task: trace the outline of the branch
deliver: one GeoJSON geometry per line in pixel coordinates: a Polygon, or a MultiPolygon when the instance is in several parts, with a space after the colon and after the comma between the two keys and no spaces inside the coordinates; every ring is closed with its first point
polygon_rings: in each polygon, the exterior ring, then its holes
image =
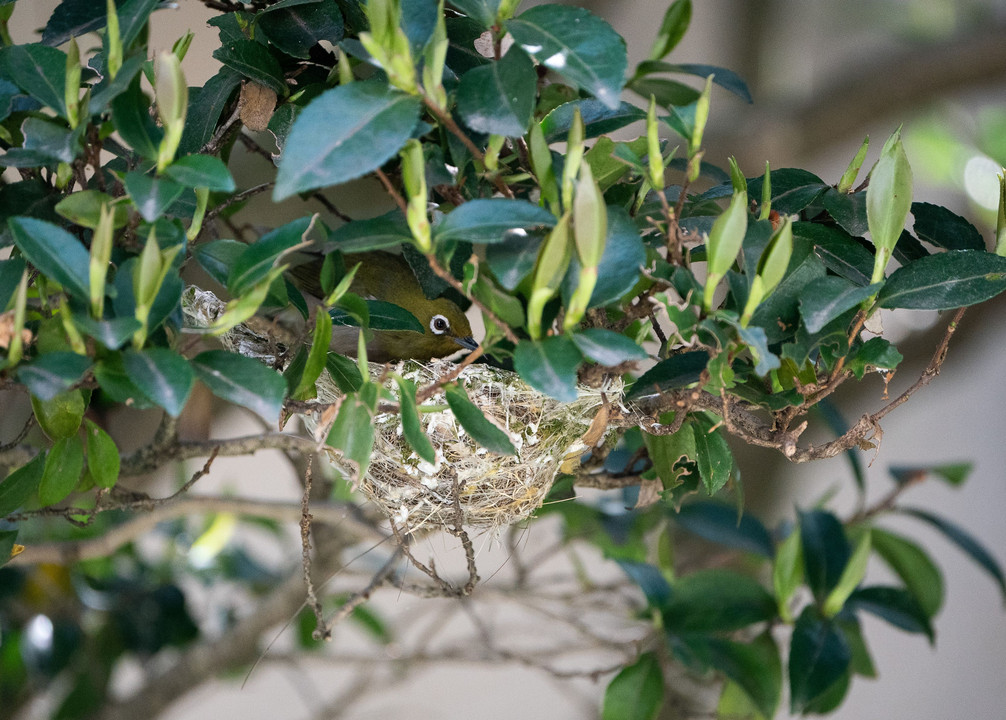
{"type": "Polygon", "coordinates": [[[152,445],[142,448],[132,455],[123,459],[121,469],[122,476],[132,476],[148,473],[166,463],[208,456],[215,451],[220,456],[239,456],[253,453],[258,450],[271,449],[300,452],[305,454],[314,453],[317,444],[308,438],[277,432],[269,432],[260,434],[227,439],[218,439],[195,441],[178,441],[160,448],[152,445]]]}

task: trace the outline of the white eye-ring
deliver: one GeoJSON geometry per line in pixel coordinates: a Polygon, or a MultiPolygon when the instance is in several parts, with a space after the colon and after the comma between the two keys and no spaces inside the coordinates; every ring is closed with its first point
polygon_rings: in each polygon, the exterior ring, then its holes
{"type": "Polygon", "coordinates": [[[443,335],[450,328],[450,324],[447,318],[442,315],[438,314],[433,316],[429,325],[432,332],[437,335],[443,335]]]}

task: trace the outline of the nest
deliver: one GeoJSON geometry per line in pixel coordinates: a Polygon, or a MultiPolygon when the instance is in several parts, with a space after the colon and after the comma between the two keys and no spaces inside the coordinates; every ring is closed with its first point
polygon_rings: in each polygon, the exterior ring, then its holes
{"type": "MultiPolygon", "coordinates": [[[[374,417],[375,442],[369,467],[356,486],[404,532],[455,527],[459,522],[470,527],[496,530],[528,518],[540,507],[559,472],[572,470],[582,455],[591,449],[583,438],[604,402],[603,394],[620,396],[620,381],[616,379],[603,388],[578,387],[578,399],[567,404],[544,395],[524,384],[516,373],[481,365],[464,367],[457,380],[488,419],[507,434],[518,454],[500,455],[480,446],[460,425],[439,393],[420,404],[420,421],[435,450],[435,463],[428,463],[417,455],[405,439],[397,413],[379,413],[374,417]]],[[[277,341],[266,328],[243,325],[221,337],[225,347],[276,366],[277,341]]],[[[184,305],[190,324],[205,327],[215,318],[224,304],[210,293],[189,287],[184,305]]],[[[408,360],[397,365],[393,371],[422,387],[453,371],[456,366],[444,360],[426,364],[408,360]]],[[[318,382],[318,403],[336,402],[341,394],[326,372],[318,382]]],[[[332,448],[328,454],[333,464],[352,478],[354,467],[332,448]]],[[[385,372],[386,365],[371,364],[370,371],[375,380],[385,372]]],[[[605,431],[599,441],[592,432],[591,445],[603,444],[605,431]]]]}

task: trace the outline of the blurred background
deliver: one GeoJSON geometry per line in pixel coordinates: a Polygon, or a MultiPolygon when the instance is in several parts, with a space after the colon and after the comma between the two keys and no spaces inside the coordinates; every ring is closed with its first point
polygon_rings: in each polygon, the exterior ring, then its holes
{"type": "MultiPolygon", "coordinates": [[[[940,203],[967,217],[991,239],[999,188],[995,177],[1006,159],[1006,1],[995,0],[696,0],[690,32],[668,60],[718,65],[735,71],[747,81],[755,101],[750,105],[723,90],[714,91],[706,160],[722,165],[734,154],[748,177],[760,175],[767,159],[773,168],[802,167],[833,183],[866,137],[872,144],[864,169],[871,166],[887,136],[902,124],[918,200],[940,203]]],[[[349,667],[294,656],[285,632],[276,646],[243,688],[240,677],[213,681],[181,697],[164,716],[173,720],[216,717],[271,718],[349,717],[354,718],[586,718],[596,713],[609,673],[596,681],[550,676],[514,663],[477,665],[448,662],[401,670],[386,692],[369,687],[364,701],[332,705],[333,694],[353,687],[349,667]]],[[[908,494],[911,504],[935,510],[971,531],[1006,564],[1006,372],[1006,301],[1001,298],[966,313],[939,378],[885,420],[883,442],[876,453],[863,453],[873,500],[892,488],[887,467],[972,461],[976,469],[962,489],[931,481],[908,494]]],[[[946,604],[936,623],[936,646],[875,621],[863,629],[880,674],[876,681],[854,679],[848,698],[835,716],[841,720],[997,719],[1006,705],[1006,613],[995,584],[939,535],[907,521],[883,523],[929,548],[945,576],[946,604]]],[[[794,467],[773,453],[745,450],[738,454],[749,505],[773,521],[834,494],[839,511],[853,509],[852,480],[843,458],[794,467]]],[[[214,13],[197,0],[182,0],[154,15],[154,38],[166,49],[187,30],[197,33],[184,64],[190,86],[202,85],[219,67],[211,57],[217,33],[205,23],[214,13]]],[[[278,458],[261,452],[253,458],[219,461],[201,492],[234,490],[267,498],[299,498],[300,490],[290,468],[278,458]]],[[[902,334],[905,361],[890,385],[892,396],[914,382],[932,354],[947,321],[934,313],[901,311],[884,315],[885,330],[902,334]]],[[[628,40],[630,67],[645,58],[666,5],[653,0],[566,2],[591,8],[628,40]]],[[[437,623],[437,604],[391,593],[375,601],[376,609],[413,622],[437,623]]],[[[840,397],[849,419],[881,407],[885,383],[878,377],[840,397]]],[[[43,26],[56,0],[21,0],[14,14],[13,37],[43,26]]],[[[492,595],[492,567],[508,572],[508,548],[487,540],[479,550],[488,597],[492,595]]],[[[224,437],[258,430],[235,412],[215,418],[211,432],[224,437]]],[[[250,185],[263,158],[235,153],[230,165],[242,188],[250,185]]],[[[209,615],[228,590],[208,584],[193,591],[201,604],[193,613],[209,615]]],[[[300,563],[295,539],[281,553],[264,541],[256,547],[271,563],[300,563]]],[[[518,539],[526,548],[543,547],[557,528],[546,522],[518,539]]],[[[278,224],[275,210],[264,197],[247,215],[278,224]]],[[[498,633],[517,621],[501,610],[494,616],[498,633]]],[[[444,547],[432,549],[447,568],[452,560],[444,547]]],[[[368,189],[363,185],[350,202],[367,202],[368,189]]],[[[118,683],[127,692],[132,678],[127,667],[118,683]]],[[[870,577],[882,580],[885,569],[876,566],[870,577]]],[[[350,632],[339,641],[364,642],[350,632]]],[[[456,631],[477,639],[470,626],[456,631]]],[[[138,445],[148,436],[133,428],[138,445]]]]}

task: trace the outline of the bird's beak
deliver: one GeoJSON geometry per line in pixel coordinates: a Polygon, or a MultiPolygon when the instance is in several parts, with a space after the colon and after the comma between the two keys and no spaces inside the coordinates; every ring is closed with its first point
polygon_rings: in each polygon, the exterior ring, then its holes
{"type": "Polygon", "coordinates": [[[458,345],[467,350],[476,350],[479,346],[472,336],[467,336],[463,337],[456,337],[452,338],[458,345]]]}

